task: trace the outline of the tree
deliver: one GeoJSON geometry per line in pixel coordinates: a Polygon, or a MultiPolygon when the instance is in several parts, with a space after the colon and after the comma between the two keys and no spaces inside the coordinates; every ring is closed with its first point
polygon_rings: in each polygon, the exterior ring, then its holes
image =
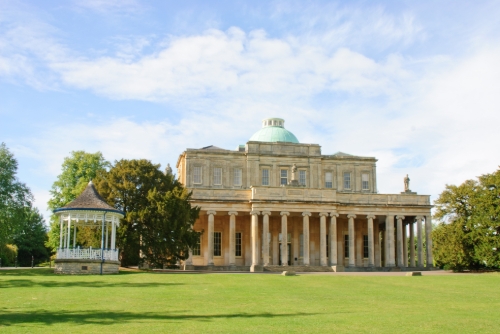
{"type": "MultiPolygon", "coordinates": [[[[92,153],[88,153],[84,151],[72,151],[70,156],[65,158],[62,167],[62,172],[52,186],[51,192],[51,197],[48,203],[49,209],[52,210],[62,207],[74,200],[77,196],[81,194],[90,180],[96,178],[97,174],[104,171],[111,166],[109,162],[105,160],[101,152],[92,153]]],[[[49,235],[47,246],[54,250],[59,246],[59,232],[60,226],[56,216],[52,214],[49,235]]],[[[90,239],[96,231],[83,231],[87,228],[83,228],[79,232],[79,241],[83,244],[87,243],[87,239],[81,239],[87,235],[90,239]]]]}
{"type": "Polygon", "coordinates": [[[193,248],[200,233],[193,231],[192,227],[199,214],[199,208],[192,208],[189,202],[191,194],[185,190],[172,174],[165,174],[159,169],[160,165],[154,164],[147,160],[120,160],[107,172],[99,174],[94,183],[98,191],[109,204],[126,213],[118,232],[118,245],[122,250],[121,257],[123,265],[136,264],[141,261],[145,261],[155,266],[170,265],[187,258],[189,246],[193,248]],[[138,257],[141,252],[143,257],[138,257]]]}
{"type": "Polygon", "coordinates": [[[435,219],[440,223],[433,232],[434,256],[437,265],[456,270],[484,268],[500,268],[500,169],[494,173],[481,176],[476,180],[468,180],[459,186],[448,185],[435,202],[436,208],[435,219]]]}
{"type": "Polygon", "coordinates": [[[26,213],[25,209],[31,207],[33,200],[33,196],[29,188],[23,183],[18,180],[16,176],[18,165],[17,161],[3,142],[0,145],[0,257],[2,257],[2,249],[6,249],[5,245],[12,242],[13,237],[22,222],[25,218],[26,213]]]}
{"type": "Polygon", "coordinates": [[[33,257],[35,265],[48,259],[49,255],[49,251],[45,248],[45,243],[48,237],[43,217],[36,208],[25,208],[26,213],[24,219],[18,228],[13,238],[14,242],[18,250],[18,266],[30,266],[32,262],[32,257],[33,257]]]}

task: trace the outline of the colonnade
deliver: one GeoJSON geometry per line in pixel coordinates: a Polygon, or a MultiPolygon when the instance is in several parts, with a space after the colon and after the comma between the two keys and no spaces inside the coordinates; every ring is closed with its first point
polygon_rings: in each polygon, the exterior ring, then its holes
{"type": "MultiPolygon", "coordinates": [[[[75,219],[72,225],[72,217],[70,214],[68,220],[63,220],[62,215],[60,218],[60,230],[59,249],[65,249],[76,248],[77,226],[85,226],[77,223],[80,220],[75,219]]],[[[116,249],[116,226],[113,222],[105,221],[105,239],[101,243],[101,248],[108,249],[116,249]]],[[[99,227],[101,226],[98,221],[93,227],[99,227]]],[[[90,225],[84,225],[86,226],[92,226],[90,225]]]]}
{"type": "MultiPolygon", "coordinates": [[[[430,214],[425,216],[413,216],[406,220],[404,215],[385,215],[384,248],[385,257],[384,262],[384,267],[416,267],[416,259],[419,267],[423,267],[423,247],[422,224],[425,220],[426,256],[427,267],[432,267],[433,260],[432,255],[431,225],[430,214]],[[417,260],[415,256],[415,247],[410,247],[409,262],[408,262],[406,225],[410,225],[409,243],[414,246],[414,224],[416,224],[417,234],[417,260]]],[[[251,247],[251,270],[260,265],[266,266],[270,265],[269,234],[269,218],[271,214],[270,210],[258,211],[254,210],[249,213],[251,217],[250,239],[251,247]],[[259,256],[259,216],[262,216],[262,262],[259,256]]],[[[314,213],[315,217],[319,216],[320,245],[319,253],[320,257],[319,262],[321,266],[344,266],[344,262],[338,264],[338,233],[337,220],[339,213],[335,211],[314,213]],[[327,221],[329,217],[329,226],[327,230],[327,221]],[[327,257],[327,248],[329,252],[327,257]]],[[[368,244],[368,250],[367,267],[376,267],[375,260],[375,237],[374,220],[378,219],[374,214],[344,213],[348,221],[348,267],[356,267],[356,250],[355,237],[356,225],[362,223],[367,224],[368,244]]],[[[310,266],[310,218],[314,214],[308,211],[300,212],[302,219],[303,247],[303,265],[310,266]]],[[[208,237],[207,262],[208,266],[214,266],[214,216],[218,213],[212,209],[206,212],[208,216],[208,237]]],[[[235,266],[235,226],[237,211],[228,211],[229,219],[229,266],[235,266]]],[[[280,211],[281,221],[281,244],[285,246],[288,242],[288,223],[289,211],[280,211]]],[[[281,247],[281,266],[288,266],[288,247],[281,247]]],[[[189,256],[188,263],[192,262],[192,256],[189,256]]]]}

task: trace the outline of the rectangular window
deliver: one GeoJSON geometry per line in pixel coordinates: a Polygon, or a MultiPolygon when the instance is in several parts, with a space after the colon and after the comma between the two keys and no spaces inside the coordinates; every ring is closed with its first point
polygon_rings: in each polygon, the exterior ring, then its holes
{"type": "Polygon", "coordinates": [[[369,190],[369,174],[365,173],[363,173],[362,176],[362,190],[369,190]]]}
{"type": "Polygon", "coordinates": [[[192,255],[195,256],[200,256],[201,254],[201,236],[200,236],[195,246],[192,250],[192,255]]]}
{"type": "Polygon", "coordinates": [[[196,184],[201,184],[202,182],[202,167],[200,166],[194,166],[193,173],[193,183],[196,184]]]}
{"type": "Polygon", "coordinates": [[[235,256],[240,257],[242,256],[242,234],[241,232],[237,232],[235,235],[235,256]]]}
{"type": "Polygon", "coordinates": [[[299,257],[303,257],[304,255],[304,239],[303,234],[300,234],[299,239],[299,257]]]}
{"type": "Polygon", "coordinates": [[[349,172],[344,172],[344,189],[351,189],[351,173],[349,172]]]}
{"type": "Polygon", "coordinates": [[[214,252],[213,256],[221,256],[221,232],[214,232],[214,252]]]}
{"type": "Polygon", "coordinates": [[[364,258],[368,258],[368,235],[363,235],[363,256],[364,258]]]}
{"type": "Polygon", "coordinates": [[[304,170],[299,170],[299,184],[305,186],[306,184],[306,171],[304,170]]]}
{"type": "Polygon", "coordinates": [[[241,186],[242,184],[242,169],[240,168],[235,168],[234,171],[234,185],[237,186],[241,186]]]}
{"type": "Polygon", "coordinates": [[[284,169],[281,169],[280,172],[280,185],[287,185],[288,181],[288,170],[284,169]]]}
{"type": "Polygon", "coordinates": [[[328,259],[329,255],[329,245],[330,247],[329,242],[328,233],[326,236],[326,256],[328,259]]]}
{"type": "Polygon", "coordinates": [[[347,259],[349,256],[349,235],[347,234],[345,235],[344,236],[344,254],[346,255],[344,255],[347,259]]]}
{"type": "Polygon", "coordinates": [[[221,185],[222,183],[222,168],[214,168],[213,183],[215,185],[221,185]]]}
{"type": "Polygon", "coordinates": [[[326,172],[325,175],[325,188],[333,188],[333,176],[332,172],[326,172]]]}
{"type": "Polygon", "coordinates": [[[262,169],[262,185],[269,185],[269,169],[262,169]]]}

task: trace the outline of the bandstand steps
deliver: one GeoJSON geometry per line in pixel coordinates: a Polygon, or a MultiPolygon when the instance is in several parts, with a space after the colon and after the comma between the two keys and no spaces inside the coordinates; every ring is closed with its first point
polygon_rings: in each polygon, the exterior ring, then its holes
{"type": "Polygon", "coordinates": [[[298,272],[333,272],[333,268],[326,266],[282,266],[273,265],[269,266],[264,266],[264,271],[273,272],[293,271],[298,272]]]}

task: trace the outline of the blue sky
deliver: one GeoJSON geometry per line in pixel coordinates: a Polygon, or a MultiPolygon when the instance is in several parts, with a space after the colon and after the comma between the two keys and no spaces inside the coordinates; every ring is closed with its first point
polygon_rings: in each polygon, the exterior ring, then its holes
{"type": "Polygon", "coordinates": [[[14,153],[19,162],[19,178],[33,190],[37,205],[45,215],[50,188],[59,173],[63,159],[73,150],[101,151],[108,160],[146,158],[158,163],[175,165],[179,154],[186,148],[214,145],[230,149],[246,142],[260,127],[263,117],[283,117],[286,126],[301,142],[321,144],[324,155],[339,151],[378,158],[378,190],[383,193],[398,193],[403,189],[403,175],[410,174],[412,190],[436,198],[446,184],[454,184],[497,169],[500,164],[498,125],[500,121],[500,8],[497,1],[174,1],[96,0],[80,1],[0,1],[0,138],[14,153]]]}

